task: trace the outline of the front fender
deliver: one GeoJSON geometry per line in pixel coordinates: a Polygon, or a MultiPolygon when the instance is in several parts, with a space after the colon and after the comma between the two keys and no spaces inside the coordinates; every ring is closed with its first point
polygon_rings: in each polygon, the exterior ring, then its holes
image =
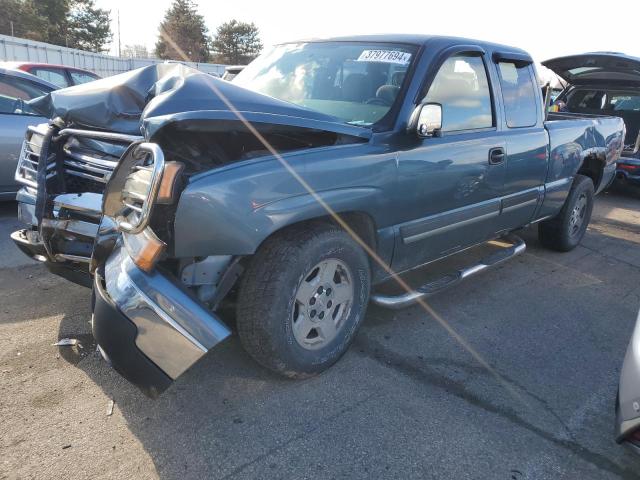
{"type": "Polygon", "coordinates": [[[174,253],[176,257],[187,257],[217,255],[252,255],[267,237],[286,226],[306,220],[328,215],[327,209],[306,189],[313,191],[336,213],[359,212],[368,214],[373,220],[378,231],[393,224],[396,208],[397,158],[387,144],[366,143],[341,145],[283,154],[282,161],[273,157],[252,160],[205,172],[193,178],[182,193],[178,203],[174,224],[174,253]]]}
{"type": "Polygon", "coordinates": [[[305,191],[290,194],[278,200],[261,204],[241,190],[234,192],[230,188],[205,190],[197,189],[183,193],[176,217],[175,226],[175,253],[176,257],[219,255],[246,255],[253,254],[264,240],[275,232],[289,225],[329,214],[322,202],[330,207],[332,211],[338,213],[352,211],[365,212],[375,219],[376,208],[379,207],[380,189],[376,187],[360,186],[356,187],[341,188],[316,192],[322,203],[313,195],[305,191]]]}

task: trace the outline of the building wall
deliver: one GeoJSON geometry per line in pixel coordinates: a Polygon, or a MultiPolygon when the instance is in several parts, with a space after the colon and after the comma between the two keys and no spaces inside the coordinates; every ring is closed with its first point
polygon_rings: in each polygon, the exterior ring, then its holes
{"type": "MultiPolygon", "coordinates": [[[[109,76],[146,66],[165,62],[164,60],[156,59],[139,59],[123,58],[90,52],[4,35],[0,35],[0,61],[22,61],[58,64],[86,69],[92,71],[101,76],[109,76]]],[[[179,62],[204,72],[220,75],[224,73],[225,65],[193,62],[179,62]]]]}

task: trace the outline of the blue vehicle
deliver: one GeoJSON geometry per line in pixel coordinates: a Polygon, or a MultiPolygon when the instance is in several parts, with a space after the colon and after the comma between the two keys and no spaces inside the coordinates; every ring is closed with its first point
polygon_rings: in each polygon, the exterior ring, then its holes
{"type": "Polygon", "coordinates": [[[411,35],[380,35],[282,44],[263,54],[229,83],[176,64],[154,66],[49,94],[30,105],[53,120],[28,131],[18,176],[25,186],[19,193],[19,215],[26,227],[12,235],[18,247],[62,276],[94,288],[93,332],[103,354],[121,374],[151,396],[159,394],[208,351],[231,334],[219,314],[222,301],[235,305],[238,335],[247,352],[261,364],[287,377],[304,378],[328,369],[345,352],[364,318],[369,301],[388,308],[402,308],[522,252],[526,245],[512,232],[537,222],[543,245],[565,252],[579,244],[589,223],[595,195],[610,182],[624,145],[624,126],[621,118],[570,114],[546,114],[532,58],[520,49],[466,39],[411,35]],[[479,262],[400,295],[385,295],[377,287],[394,275],[500,237],[501,248],[479,262]]]}
{"type": "Polygon", "coordinates": [[[554,71],[566,82],[566,87],[555,100],[554,103],[561,106],[562,111],[575,113],[617,116],[623,119],[626,126],[625,147],[618,164],[616,175],[619,180],[640,186],[640,58],[612,52],[598,52],[551,59],[541,63],[554,71]]]}

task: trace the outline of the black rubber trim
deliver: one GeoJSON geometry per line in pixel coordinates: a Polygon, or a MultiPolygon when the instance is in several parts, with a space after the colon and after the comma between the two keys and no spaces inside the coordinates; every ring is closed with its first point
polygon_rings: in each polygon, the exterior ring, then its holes
{"type": "Polygon", "coordinates": [[[155,398],[171,385],[172,379],[168,376],[139,350],[135,344],[135,339],[137,335],[137,328],[117,307],[109,297],[103,286],[103,280],[97,272],[95,276],[94,289],[95,301],[92,326],[94,337],[115,370],[141,390],[147,396],[155,398]]]}
{"type": "Polygon", "coordinates": [[[504,51],[495,51],[492,56],[492,58],[495,63],[504,62],[512,62],[519,66],[524,65],[532,64],[533,60],[528,54],[524,52],[504,51]]]}
{"type": "Polygon", "coordinates": [[[532,190],[534,189],[513,195],[511,195],[502,199],[502,209],[513,207],[533,200],[538,200],[540,196],[538,189],[532,190]]]}
{"type": "Polygon", "coordinates": [[[407,225],[401,227],[400,231],[403,239],[422,234],[445,227],[454,226],[458,223],[472,220],[481,216],[500,212],[500,199],[493,199],[482,203],[473,205],[458,209],[436,214],[419,220],[407,225]]]}

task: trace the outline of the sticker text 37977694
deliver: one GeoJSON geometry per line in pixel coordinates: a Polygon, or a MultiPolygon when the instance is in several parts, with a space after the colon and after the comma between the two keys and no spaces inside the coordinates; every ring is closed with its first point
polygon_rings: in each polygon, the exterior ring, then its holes
{"type": "Polygon", "coordinates": [[[411,54],[406,52],[391,50],[364,50],[360,55],[356,61],[361,62],[373,62],[394,63],[404,65],[408,65],[411,59],[411,54]]]}

